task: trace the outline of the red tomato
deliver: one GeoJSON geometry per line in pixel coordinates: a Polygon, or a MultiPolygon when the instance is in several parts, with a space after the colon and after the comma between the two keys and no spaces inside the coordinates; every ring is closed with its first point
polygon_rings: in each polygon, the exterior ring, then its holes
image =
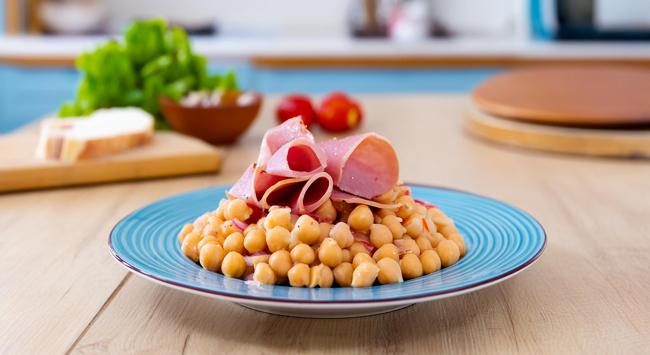
{"type": "Polygon", "coordinates": [[[316,118],[316,113],[308,96],[297,94],[284,97],[278,106],[276,112],[277,121],[281,123],[289,119],[297,116],[301,116],[303,121],[306,126],[310,126],[316,118]]]}
{"type": "Polygon", "coordinates": [[[363,116],[361,109],[358,103],[339,91],[326,96],[321,103],[319,108],[317,120],[323,129],[333,132],[342,132],[354,128],[360,124],[363,116]]]}

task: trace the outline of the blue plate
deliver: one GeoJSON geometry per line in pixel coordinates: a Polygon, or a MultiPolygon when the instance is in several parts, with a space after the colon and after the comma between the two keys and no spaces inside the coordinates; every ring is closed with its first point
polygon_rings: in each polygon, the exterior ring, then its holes
{"type": "Polygon", "coordinates": [[[413,197],[437,205],[453,220],[466,241],[467,253],[459,262],[438,272],[398,284],[375,286],[367,288],[297,288],[285,286],[265,286],[230,278],[203,269],[182,254],[176,235],[184,223],[190,223],[204,212],[215,209],[229,185],[207,188],[170,197],[151,204],[132,213],[119,222],[110,233],[109,244],[113,256],[131,271],[154,281],[179,289],[236,302],[249,307],[268,312],[300,316],[335,317],[375,314],[402,307],[413,303],[447,297],[473,291],[506,279],[530,265],[542,254],[546,241],[545,233],[541,225],[526,212],[497,200],[461,191],[429,186],[412,185],[413,197]]]}

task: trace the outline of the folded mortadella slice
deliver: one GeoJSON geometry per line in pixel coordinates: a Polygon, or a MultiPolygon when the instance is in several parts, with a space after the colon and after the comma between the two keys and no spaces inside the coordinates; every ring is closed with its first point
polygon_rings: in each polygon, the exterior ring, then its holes
{"type": "Polygon", "coordinates": [[[255,164],[251,164],[240,178],[231,188],[227,193],[229,197],[242,199],[253,205],[261,207],[260,200],[265,191],[279,181],[285,179],[282,177],[266,173],[257,168],[255,164]]]}
{"type": "Polygon", "coordinates": [[[288,177],[301,177],[310,176],[324,171],[326,163],[326,157],[312,140],[304,137],[300,137],[285,144],[276,151],[272,155],[266,162],[266,172],[273,175],[288,177]]]}
{"type": "Polygon", "coordinates": [[[267,209],[274,205],[281,206],[285,206],[289,207],[292,199],[292,196],[300,193],[305,181],[309,180],[309,177],[301,177],[297,178],[286,178],[279,181],[265,190],[260,200],[260,205],[263,209],[267,209]]]}
{"type": "Polygon", "coordinates": [[[263,137],[257,162],[258,169],[266,170],[266,164],[273,154],[286,144],[298,138],[303,138],[313,143],[314,143],[314,137],[304,124],[300,116],[297,116],[282,123],[282,124],[268,130],[266,132],[263,137]]]}
{"type": "Polygon", "coordinates": [[[227,195],[231,198],[239,198],[244,200],[250,203],[257,205],[257,200],[255,195],[255,191],[253,187],[254,178],[255,170],[255,164],[251,164],[245,171],[236,183],[227,191],[227,195]]]}
{"type": "Polygon", "coordinates": [[[399,164],[396,152],[387,139],[374,133],[367,133],[323,142],[318,145],[327,156],[327,165],[325,171],[331,175],[335,186],[341,190],[360,197],[371,199],[391,189],[399,181],[399,164]]]}
{"type": "Polygon", "coordinates": [[[358,196],[347,193],[335,188],[334,188],[330,196],[333,201],[342,201],[351,204],[362,204],[377,208],[384,209],[390,209],[392,210],[397,209],[401,206],[398,203],[394,204],[386,204],[375,201],[362,198],[358,196]]]}
{"type": "Polygon", "coordinates": [[[333,190],[333,181],[330,175],[324,172],[321,172],[310,177],[304,184],[302,188],[298,193],[294,193],[290,202],[290,206],[294,214],[304,214],[313,212],[329,199],[333,190]]]}

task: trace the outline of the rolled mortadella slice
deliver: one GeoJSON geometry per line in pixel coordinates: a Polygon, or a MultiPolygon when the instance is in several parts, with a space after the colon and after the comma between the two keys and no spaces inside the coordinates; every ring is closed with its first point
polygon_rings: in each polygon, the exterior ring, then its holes
{"type": "Polygon", "coordinates": [[[257,167],[265,171],[267,163],[274,153],[287,143],[299,138],[303,138],[313,143],[314,143],[314,137],[304,124],[300,116],[297,116],[284,122],[280,125],[266,131],[263,137],[257,162],[257,167]]]}
{"type": "Polygon", "coordinates": [[[347,193],[368,199],[375,197],[391,189],[399,181],[399,164],[396,152],[387,139],[374,133],[356,135],[340,139],[334,139],[318,144],[328,159],[325,171],[331,175],[335,186],[347,193]]]}
{"type": "Polygon", "coordinates": [[[266,172],[273,175],[288,177],[301,177],[310,176],[324,171],[326,163],[326,158],[319,147],[313,141],[305,137],[301,137],[293,140],[285,144],[272,154],[266,163],[266,172]]]}
{"type": "Polygon", "coordinates": [[[303,186],[305,181],[309,180],[309,177],[302,177],[298,178],[286,178],[278,182],[266,189],[260,201],[260,205],[263,209],[267,209],[273,206],[283,206],[290,207],[292,198],[295,194],[299,194],[303,186]]]}
{"type": "Polygon", "coordinates": [[[333,181],[330,175],[324,172],[321,172],[310,177],[304,184],[299,193],[294,193],[290,203],[293,213],[300,214],[310,213],[316,210],[331,197],[333,189],[333,181]]]}
{"type": "Polygon", "coordinates": [[[257,205],[257,200],[255,195],[255,191],[253,187],[254,176],[255,172],[255,164],[251,164],[245,171],[239,179],[227,192],[228,198],[239,198],[244,200],[250,203],[257,205]]]}
{"type": "Polygon", "coordinates": [[[251,164],[237,182],[231,187],[227,193],[230,198],[239,198],[244,200],[250,204],[261,207],[260,199],[269,188],[285,178],[283,177],[266,173],[257,168],[256,164],[251,164]]]}
{"type": "Polygon", "coordinates": [[[381,209],[387,209],[394,210],[399,208],[401,204],[386,204],[375,201],[362,198],[358,196],[347,193],[335,188],[332,192],[330,198],[334,201],[342,201],[351,204],[362,204],[381,209]]]}

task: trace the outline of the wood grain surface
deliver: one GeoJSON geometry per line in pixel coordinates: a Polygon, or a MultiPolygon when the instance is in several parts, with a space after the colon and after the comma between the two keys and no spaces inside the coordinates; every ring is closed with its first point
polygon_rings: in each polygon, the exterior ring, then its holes
{"type": "Polygon", "coordinates": [[[481,83],[472,93],[473,100],[480,109],[496,116],[531,122],[545,123],[555,125],[588,126],[611,126],[650,125],[650,69],[627,66],[549,66],[518,69],[496,75],[481,83]]]}
{"type": "Polygon", "coordinates": [[[468,106],[466,117],[466,126],[469,132],[484,139],[516,147],[527,148],[553,152],[605,157],[638,158],[650,159],[650,129],[600,129],[573,127],[553,126],[513,120],[494,116],[481,111],[473,103],[468,106]]]}
{"type": "Polygon", "coordinates": [[[650,197],[650,164],[644,161],[583,158],[508,149],[473,139],[464,133],[462,119],[468,100],[460,96],[360,96],[367,116],[363,129],[376,131],[392,139],[400,156],[402,177],[407,181],[448,186],[491,196],[519,206],[540,219],[550,237],[546,252],[531,269],[499,285],[459,297],[416,305],[393,313],[357,319],[315,320],[282,317],[260,313],[233,304],[173,290],[130,275],[111,258],[106,242],[111,227],[128,212],[166,196],[215,184],[233,182],[256,155],[262,132],[273,124],[274,99],[266,101],[261,118],[239,144],[227,152],[221,174],[0,195],[0,353],[12,354],[101,353],[130,354],[259,353],[357,353],[380,354],[406,353],[555,354],[561,353],[614,354],[646,353],[650,347],[650,264],[647,257],[650,252],[650,197]]]}
{"type": "Polygon", "coordinates": [[[75,162],[47,161],[36,159],[34,155],[39,136],[38,125],[32,125],[15,133],[0,136],[0,175],[0,192],[100,183],[202,173],[218,171],[221,165],[222,155],[221,150],[199,140],[173,132],[157,132],[149,144],[124,152],[91,159],[86,159],[75,162]]]}

